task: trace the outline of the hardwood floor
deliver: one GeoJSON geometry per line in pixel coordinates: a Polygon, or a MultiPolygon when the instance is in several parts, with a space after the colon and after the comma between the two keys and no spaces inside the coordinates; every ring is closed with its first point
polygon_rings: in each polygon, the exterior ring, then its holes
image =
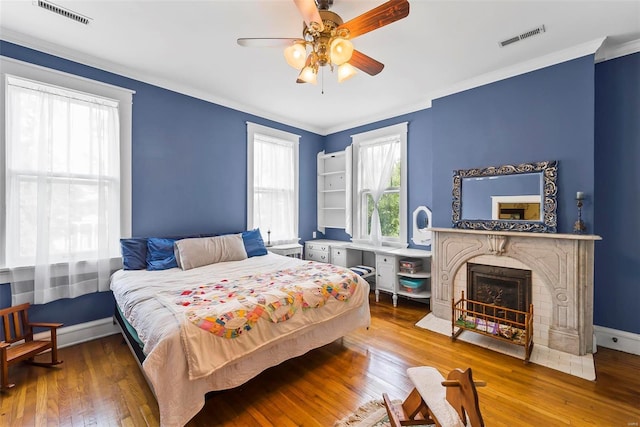
{"type": "MultiPolygon", "coordinates": [[[[446,337],[414,326],[426,313],[426,305],[401,299],[398,308],[392,308],[389,296],[383,296],[380,303],[371,302],[372,325],[369,330],[359,330],[340,340],[268,370],[242,386],[228,391],[212,393],[203,410],[190,422],[188,426],[329,426],[367,401],[380,398],[385,391],[393,398],[404,399],[412,387],[404,372],[410,366],[431,365],[445,373],[456,367],[472,367],[475,378],[487,381],[488,385],[478,389],[482,413],[487,426],[637,426],[640,421],[640,357],[602,348],[595,355],[597,380],[592,382],[503,355],[460,341],[453,343],[446,337]]],[[[10,368],[10,379],[18,385],[7,393],[0,394],[0,426],[58,425],[63,426],[154,426],[160,424],[157,404],[128,348],[118,334],[60,350],[60,358],[65,361],[60,368],[49,369],[19,364],[10,368]]]]}

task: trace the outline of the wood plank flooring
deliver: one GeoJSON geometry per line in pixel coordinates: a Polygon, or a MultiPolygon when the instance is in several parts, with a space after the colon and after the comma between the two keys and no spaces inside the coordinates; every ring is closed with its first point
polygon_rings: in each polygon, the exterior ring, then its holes
{"type": "MultiPolygon", "coordinates": [[[[414,326],[427,312],[427,305],[400,299],[397,309],[391,305],[389,296],[381,296],[380,304],[371,300],[372,325],[369,330],[359,330],[335,342],[266,371],[244,385],[228,391],[212,393],[204,408],[188,425],[195,426],[329,426],[367,401],[380,398],[385,391],[393,398],[404,399],[412,387],[404,372],[410,366],[431,365],[445,373],[456,367],[473,367],[475,378],[488,381],[487,387],[479,388],[480,405],[486,425],[490,427],[511,426],[638,426],[640,422],[640,357],[602,348],[595,355],[597,380],[592,382],[533,364],[525,365],[520,360],[460,341],[453,343],[446,337],[414,326]]],[[[133,357],[118,334],[60,350],[60,356],[64,364],[52,369],[23,365],[10,367],[10,379],[18,385],[7,393],[0,394],[0,426],[155,426],[160,424],[157,404],[133,357]]]]}

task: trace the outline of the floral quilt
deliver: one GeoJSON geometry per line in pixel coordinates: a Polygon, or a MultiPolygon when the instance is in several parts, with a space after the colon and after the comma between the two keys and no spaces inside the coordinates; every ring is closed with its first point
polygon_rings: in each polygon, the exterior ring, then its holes
{"type": "Polygon", "coordinates": [[[178,295],[174,295],[173,304],[183,307],[188,320],[200,328],[220,337],[233,339],[249,331],[259,322],[285,322],[301,310],[307,310],[322,307],[330,297],[340,301],[348,301],[358,286],[357,275],[349,270],[331,264],[321,263],[311,261],[291,268],[230,279],[224,279],[182,290],[178,295]]]}

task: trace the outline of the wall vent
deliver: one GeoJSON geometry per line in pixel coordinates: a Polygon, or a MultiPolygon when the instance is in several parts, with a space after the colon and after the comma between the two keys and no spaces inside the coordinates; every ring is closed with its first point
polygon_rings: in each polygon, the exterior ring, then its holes
{"type": "Polygon", "coordinates": [[[538,35],[545,32],[545,25],[540,26],[531,30],[505,40],[499,43],[501,47],[503,47],[533,36],[538,35]]]}
{"type": "Polygon", "coordinates": [[[34,2],[36,5],[51,12],[55,13],[67,18],[86,25],[88,24],[91,18],[85,16],[50,2],[42,0],[37,0],[37,2],[34,2]]]}

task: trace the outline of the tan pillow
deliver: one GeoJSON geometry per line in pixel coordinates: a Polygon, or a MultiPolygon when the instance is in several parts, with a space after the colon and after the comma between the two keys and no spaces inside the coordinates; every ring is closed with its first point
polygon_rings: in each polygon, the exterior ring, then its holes
{"type": "Polygon", "coordinates": [[[183,270],[187,270],[202,266],[221,262],[242,260],[247,258],[247,254],[245,250],[243,240],[241,234],[228,235],[212,237],[183,239],[175,242],[175,253],[178,264],[183,270]]]}

